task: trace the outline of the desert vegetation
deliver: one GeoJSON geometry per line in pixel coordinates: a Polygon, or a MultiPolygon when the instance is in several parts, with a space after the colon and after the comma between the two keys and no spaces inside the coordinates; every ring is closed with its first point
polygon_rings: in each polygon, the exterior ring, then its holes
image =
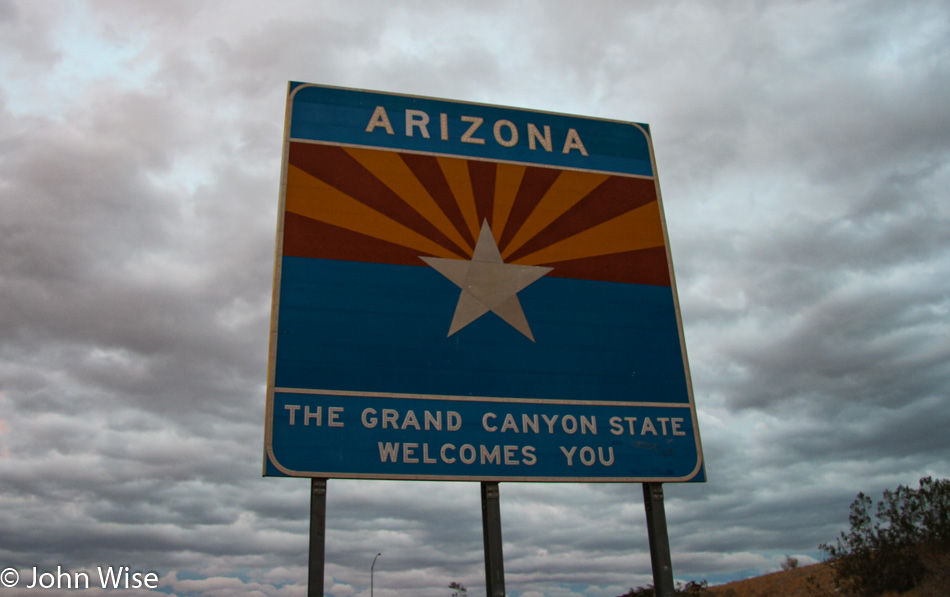
{"type": "Polygon", "coordinates": [[[935,480],[927,477],[920,479],[918,488],[903,486],[884,492],[883,499],[877,503],[861,492],[850,506],[850,530],[841,533],[835,544],[824,544],[819,547],[829,555],[828,562],[834,572],[837,587],[843,594],[875,596],[890,593],[903,593],[917,588],[920,595],[947,595],[947,568],[950,563],[950,480],[935,480]]]}
{"type": "MultiPolygon", "coordinates": [[[[800,568],[797,559],[787,555],[781,572],[710,588],[705,581],[677,583],[675,595],[727,597],[944,597],[950,594],[950,480],[936,480],[926,477],[919,480],[918,488],[900,485],[896,490],[886,490],[879,502],[860,492],[850,506],[849,529],[840,533],[835,542],[818,546],[828,556],[824,563],[800,568]]],[[[654,587],[650,585],[631,589],[619,597],[655,597],[654,587]]]]}

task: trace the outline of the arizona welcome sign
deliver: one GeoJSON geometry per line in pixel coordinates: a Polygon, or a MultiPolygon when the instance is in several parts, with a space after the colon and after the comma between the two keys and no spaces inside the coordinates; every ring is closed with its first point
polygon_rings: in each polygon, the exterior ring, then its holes
{"type": "Polygon", "coordinates": [[[538,481],[704,481],[702,454],[649,129],[646,125],[427,98],[290,83],[288,97],[271,334],[264,472],[269,475],[357,478],[538,481]]]}

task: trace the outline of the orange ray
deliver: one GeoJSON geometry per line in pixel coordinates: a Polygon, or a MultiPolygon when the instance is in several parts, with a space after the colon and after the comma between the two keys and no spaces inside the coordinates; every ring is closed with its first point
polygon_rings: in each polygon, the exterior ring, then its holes
{"type": "Polygon", "coordinates": [[[496,174],[494,201],[491,227],[497,243],[501,239],[524,174],[527,166],[500,163],[497,167],[496,174]]]}
{"type": "Polygon", "coordinates": [[[504,250],[503,256],[507,257],[540,232],[606,180],[610,175],[566,170],[562,172],[548,190],[512,240],[504,250]]]}
{"type": "Polygon", "coordinates": [[[416,250],[421,254],[448,258],[459,258],[454,253],[423,236],[330,186],[293,165],[288,165],[286,194],[286,211],[416,250]]]}
{"type": "Polygon", "coordinates": [[[665,242],[662,228],[658,202],[654,201],[634,210],[600,224],[517,260],[513,263],[528,265],[553,264],[557,262],[664,246],[665,242]]]}
{"type": "Polygon", "coordinates": [[[343,148],[354,158],[409,205],[458,246],[471,253],[474,249],[464,239],[422,184],[396,152],[350,148],[343,148]]]}
{"type": "Polygon", "coordinates": [[[478,221],[477,210],[471,180],[469,173],[467,161],[463,159],[449,158],[438,156],[437,160],[444,174],[451,191],[459,206],[464,219],[474,239],[478,237],[481,224],[478,221]]]}

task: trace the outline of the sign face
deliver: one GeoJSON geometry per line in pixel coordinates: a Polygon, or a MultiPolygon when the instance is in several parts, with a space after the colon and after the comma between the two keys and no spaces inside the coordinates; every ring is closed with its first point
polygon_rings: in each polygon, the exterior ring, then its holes
{"type": "Polygon", "coordinates": [[[264,475],[351,478],[522,481],[667,482],[704,480],[703,459],[649,131],[644,125],[444,100],[290,83],[287,107],[271,335],[264,465],[264,475]]]}

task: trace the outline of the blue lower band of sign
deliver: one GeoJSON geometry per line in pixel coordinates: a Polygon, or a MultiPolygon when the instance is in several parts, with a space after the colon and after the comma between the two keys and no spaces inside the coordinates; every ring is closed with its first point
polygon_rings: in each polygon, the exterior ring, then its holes
{"type": "Polygon", "coordinates": [[[276,391],[274,397],[267,474],[272,475],[402,479],[545,481],[687,481],[703,475],[690,408],[678,406],[497,401],[444,397],[389,397],[276,391]]]}
{"type": "Polygon", "coordinates": [[[672,290],[668,287],[544,277],[517,294],[535,338],[533,342],[491,312],[456,333],[448,335],[460,290],[432,268],[285,257],[282,261],[281,306],[275,388],[318,388],[406,394],[497,396],[557,400],[649,402],[688,404],[689,400],[672,290]]]}

